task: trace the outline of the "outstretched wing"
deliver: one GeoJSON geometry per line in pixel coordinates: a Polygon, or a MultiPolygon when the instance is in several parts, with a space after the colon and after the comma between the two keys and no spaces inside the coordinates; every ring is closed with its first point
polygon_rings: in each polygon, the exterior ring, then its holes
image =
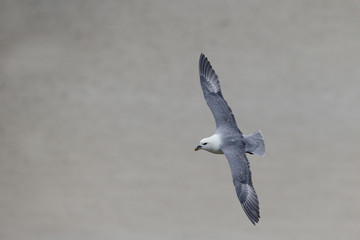
{"type": "Polygon", "coordinates": [[[260,217],[259,208],[259,203],[258,198],[252,183],[250,167],[244,151],[238,146],[233,145],[222,149],[228,160],[231,170],[233,181],[236,191],[239,200],[243,209],[250,220],[254,225],[258,222],[260,217]]]}
{"type": "Polygon", "coordinates": [[[199,68],[200,80],[203,93],[206,101],[208,105],[212,112],[215,119],[217,128],[222,125],[227,125],[233,128],[237,129],[237,127],[235,119],[230,108],[225,100],[222,95],[219,81],[217,76],[210,63],[203,53],[202,55],[201,53],[199,61],[199,68]]]}

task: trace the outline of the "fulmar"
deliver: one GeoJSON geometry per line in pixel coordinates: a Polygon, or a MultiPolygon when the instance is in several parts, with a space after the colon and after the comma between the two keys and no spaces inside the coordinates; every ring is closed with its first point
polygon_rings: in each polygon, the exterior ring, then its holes
{"type": "Polygon", "coordinates": [[[225,154],[230,166],[232,175],[233,183],[235,187],[237,195],[243,209],[250,220],[254,225],[258,222],[260,217],[259,208],[259,203],[257,195],[253,186],[250,168],[246,153],[264,156],[265,152],[264,138],[260,130],[248,135],[244,135],[239,129],[237,125],[232,111],[223,97],[218,77],[207,58],[201,53],[199,61],[199,70],[201,87],[206,101],[215,119],[216,125],[216,129],[215,134],[207,138],[202,139],[199,144],[195,149],[195,151],[202,149],[217,154],[225,154]]]}

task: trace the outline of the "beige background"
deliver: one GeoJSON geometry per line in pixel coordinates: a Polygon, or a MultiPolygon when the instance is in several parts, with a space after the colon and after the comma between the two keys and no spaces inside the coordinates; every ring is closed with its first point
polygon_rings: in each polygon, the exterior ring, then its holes
{"type": "Polygon", "coordinates": [[[244,239],[358,239],[360,235],[360,158],[360,109],[360,3],[356,1],[121,1],[2,1],[0,5],[0,239],[32,240],[53,239],[244,239]],[[265,135],[267,154],[265,158],[249,156],[255,186],[260,199],[261,221],[255,228],[246,217],[236,197],[227,161],[224,156],[192,151],[200,139],[214,133],[214,122],[200,90],[197,65],[200,52],[205,52],[220,77],[223,93],[234,112],[241,130],[247,134],[260,128],[265,135]]]}

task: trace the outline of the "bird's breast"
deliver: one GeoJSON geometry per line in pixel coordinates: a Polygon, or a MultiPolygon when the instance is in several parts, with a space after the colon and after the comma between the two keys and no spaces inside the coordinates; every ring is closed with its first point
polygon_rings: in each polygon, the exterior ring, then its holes
{"type": "Polygon", "coordinates": [[[207,150],[210,152],[216,154],[225,154],[220,150],[207,150]]]}

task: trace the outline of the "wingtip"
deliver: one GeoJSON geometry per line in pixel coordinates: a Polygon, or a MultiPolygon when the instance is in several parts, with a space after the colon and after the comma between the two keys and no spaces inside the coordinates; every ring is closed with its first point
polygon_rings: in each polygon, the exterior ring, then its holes
{"type": "Polygon", "coordinates": [[[260,210],[258,198],[256,193],[252,185],[246,184],[240,184],[236,186],[236,191],[242,207],[249,220],[250,220],[252,224],[256,225],[259,221],[260,217],[260,210]]]}
{"type": "Polygon", "coordinates": [[[206,95],[210,93],[215,94],[220,94],[221,99],[222,98],[221,93],[220,83],[219,82],[218,77],[211,65],[209,60],[208,59],[205,55],[201,53],[199,61],[199,69],[200,81],[203,91],[206,100],[206,95]]]}
{"type": "Polygon", "coordinates": [[[249,220],[250,220],[253,225],[256,225],[259,221],[260,217],[259,208],[255,206],[250,206],[247,204],[243,204],[242,207],[249,220]]]}
{"type": "Polygon", "coordinates": [[[202,53],[201,52],[199,59],[199,65],[203,65],[201,63],[205,61],[207,61],[207,60],[206,56],[202,53]]]}
{"type": "Polygon", "coordinates": [[[210,63],[210,62],[206,56],[202,53],[200,54],[199,63],[199,73],[205,77],[209,78],[216,77],[217,79],[217,76],[210,63]],[[213,75],[215,76],[212,76],[213,75]]]}
{"type": "Polygon", "coordinates": [[[209,64],[211,69],[211,66],[208,60],[204,54],[202,53],[201,52],[199,59],[199,71],[200,75],[206,76],[207,71],[209,67],[209,64]]]}

